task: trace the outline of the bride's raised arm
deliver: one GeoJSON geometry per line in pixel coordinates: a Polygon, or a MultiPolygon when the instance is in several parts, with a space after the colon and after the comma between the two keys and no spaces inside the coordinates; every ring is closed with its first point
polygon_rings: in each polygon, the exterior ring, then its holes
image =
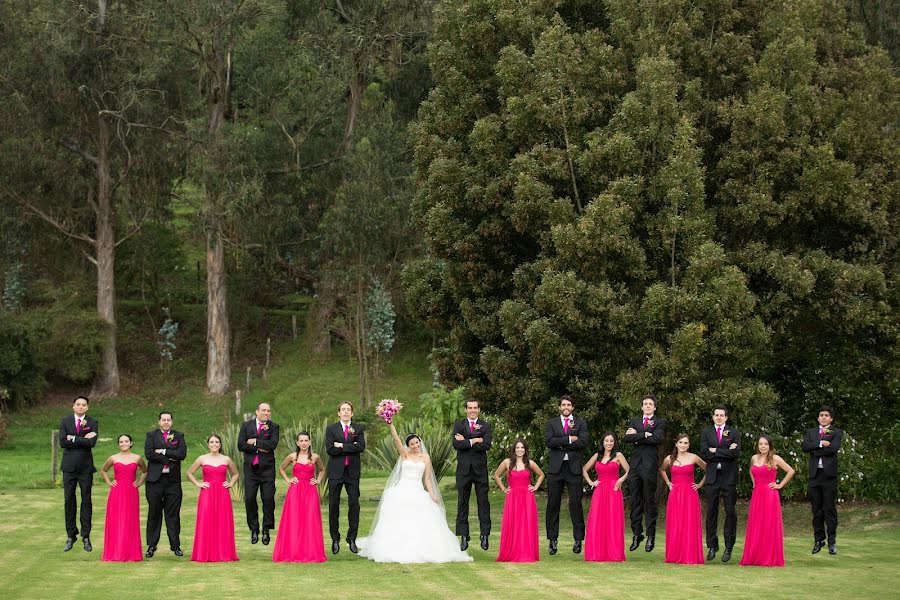
{"type": "Polygon", "coordinates": [[[399,436],[392,421],[389,425],[391,435],[397,448],[400,457],[405,459],[407,456],[407,450],[399,436]]]}

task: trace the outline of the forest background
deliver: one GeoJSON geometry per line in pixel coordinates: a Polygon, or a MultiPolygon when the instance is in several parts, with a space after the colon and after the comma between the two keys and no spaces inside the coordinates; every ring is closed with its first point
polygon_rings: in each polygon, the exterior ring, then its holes
{"type": "MultiPolygon", "coordinates": [[[[44,407],[56,416],[76,393],[88,393],[108,411],[158,405],[184,387],[225,428],[236,391],[265,388],[276,364],[310,370],[337,359],[354,365],[342,399],[356,399],[363,420],[380,397],[399,395],[435,431],[457,415],[463,398],[480,398],[498,429],[497,453],[519,432],[540,448],[543,422],[556,411],[555,397],[570,392],[592,432],[621,431],[643,393],[654,392],[672,437],[680,430],[697,436],[717,403],[727,404],[748,445],[762,431],[775,435],[779,451],[803,469],[798,437],[822,403],[835,406],[838,425],[847,430],[842,459],[842,498],[881,501],[900,499],[900,406],[900,280],[898,203],[900,10],[895,3],[870,0],[456,0],[132,0],[42,0],[0,3],[0,442],[13,416],[44,407]],[[391,376],[391,364],[418,382],[391,376]]],[[[334,415],[328,404],[306,422],[334,415]]]]}

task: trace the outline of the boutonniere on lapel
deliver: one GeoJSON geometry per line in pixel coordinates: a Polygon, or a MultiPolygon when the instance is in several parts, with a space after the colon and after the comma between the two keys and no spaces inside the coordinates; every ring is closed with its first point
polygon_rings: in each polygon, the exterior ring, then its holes
{"type": "Polygon", "coordinates": [[[481,425],[476,423],[474,426],[474,429],[477,430],[481,430],[482,428],[482,426],[481,425]]]}
{"type": "Polygon", "coordinates": [[[723,430],[722,437],[724,438],[728,438],[730,434],[730,430],[723,430]]]}
{"type": "Polygon", "coordinates": [[[823,429],[824,435],[828,435],[832,434],[833,430],[831,427],[826,427],[823,429]]]}
{"type": "Polygon", "coordinates": [[[348,433],[352,435],[356,434],[355,433],[355,431],[353,427],[352,426],[348,428],[348,433]]]}
{"type": "Polygon", "coordinates": [[[170,432],[165,437],[166,441],[170,443],[177,444],[177,442],[175,442],[175,438],[174,434],[170,432]]]}
{"type": "Polygon", "coordinates": [[[655,421],[653,420],[648,420],[647,423],[647,428],[650,428],[654,426],[655,425],[655,421]]]}
{"type": "Polygon", "coordinates": [[[269,427],[268,423],[263,423],[261,427],[261,430],[264,431],[268,431],[269,429],[269,427]]]}

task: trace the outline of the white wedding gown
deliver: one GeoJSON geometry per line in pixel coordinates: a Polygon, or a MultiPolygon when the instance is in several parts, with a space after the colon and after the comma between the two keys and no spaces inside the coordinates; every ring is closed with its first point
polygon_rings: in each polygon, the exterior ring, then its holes
{"type": "Polygon", "coordinates": [[[423,462],[403,460],[398,483],[385,489],[376,523],[369,536],[358,540],[360,555],[378,562],[416,563],[472,562],[472,557],[459,549],[459,542],[447,525],[445,516],[423,486],[423,478],[425,467],[423,462]]]}

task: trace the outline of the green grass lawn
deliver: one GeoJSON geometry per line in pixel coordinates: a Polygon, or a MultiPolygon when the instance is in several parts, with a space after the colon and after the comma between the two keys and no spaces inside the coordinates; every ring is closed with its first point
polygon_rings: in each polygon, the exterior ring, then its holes
{"type": "MultiPolygon", "coordinates": [[[[655,552],[629,552],[625,564],[588,564],[570,551],[571,530],[564,510],[559,555],[549,557],[543,540],[539,564],[495,564],[503,499],[498,491],[490,498],[495,526],[488,553],[470,546],[475,563],[439,565],[407,565],[377,564],[351,554],[344,545],[336,557],[329,554],[326,564],[306,565],[271,563],[272,546],[250,545],[242,504],[233,505],[239,563],[203,564],[189,562],[196,511],[197,489],[186,483],[182,520],[182,544],[187,556],[178,559],[166,549],[165,531],[158,555],[141,563],[105,563],[101,562],[106,486],[95,480],[93,553],[85,553],[79,543],[69,554],[61,552],[65,540],[61,490],[22,490],[0,493],[0,564],[5,598],[157,598],[163,585],[171,596],[228,598],[245,597],[334,597],[336,585],[344,586],[341,597],[370,598],[546,598],[550,597],[707,598],[812,598],[827,590],[828,598],[895,596],[895,575],[900,567],[900,507],[893,505],[857,505],[840,507],[839,555],[810,555],[809,507],[799,504],[785,506],[786,568],[739,567],[747,505],[741,502],[739,513],[739,535],[733,562],[692,566],[664,565],[664,537],[660,534],[655,552]]],[[[363,479],[361,533],[367,532],[385,479],[363,479]]],[[[442,482],[450,520],[456,506],[451,477],[442,482]]],[[[278,485],[276,520],[284,499],[285,485],[278,485]]],[[[326,508],[323,512],[323,527],[328,545],[326,508]]],[[[543,516],[545,499],[539,499],[539,510],[543,516]]]]}

